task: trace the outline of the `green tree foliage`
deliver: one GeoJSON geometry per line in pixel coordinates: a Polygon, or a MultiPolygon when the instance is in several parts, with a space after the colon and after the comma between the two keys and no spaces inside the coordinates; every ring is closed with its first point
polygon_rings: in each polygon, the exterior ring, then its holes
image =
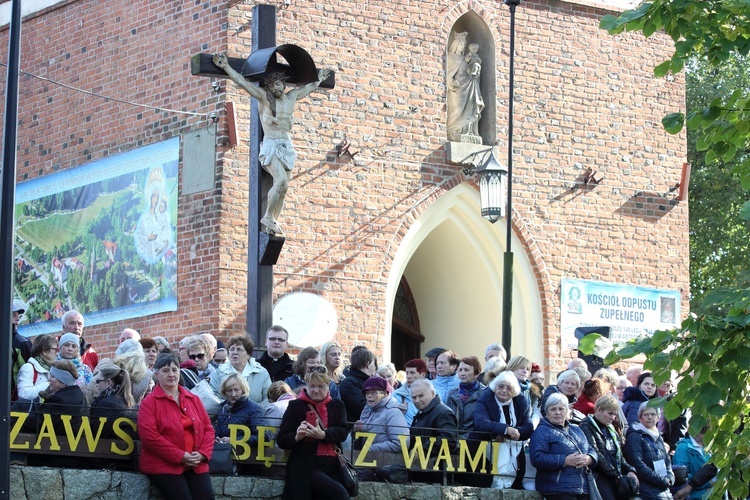
{"type": "MultiPolygon", "coordinates": [[[[677,134],[687,125],[691,148],[703,167],[696,172],[700,192],[692,193],[691,208],[695,202],[704,229],[711,224],[716,231],[695,236],[702,247],[693,262],[698,278],[695,298],[706,296],[702,311],[684,321],[680,330],[656,332],[651,338],[639,338],[616,348],[605,360],[610,364],[643,352],[647,358],[645,368],[653,371],[657,385],[667,379],[670,368],[677,370],[683,378],[673,399],[665,405],[666,416],[671,419],[687,408],[692,410],[691,429],[693,434],[705,424],[710,426],[705,440],[720,471],[710,497],[718,498],[727,490],[734,498],[747,498],[750,481],[750,421],[745,421],[750,414],[750,292],[742,272],[747,253],[742,237],[747,238],[747,226],[736,219],[737,211],[743,219],[750,220],[750,206],[746,193],[750,186],[750,88],[747,84],[746,66],[750,45],[750,0],[654,0],[617,16],[604,16],[599,26],[612,34],[637,31],[648,37],[658,31],[664,31],[674,41],[674,52],[670,58],[654,68],[656,77],[679,73],[688,66],[696,70],[696,80],[688,80],[688,85],[715,86],[701,89],[694,106],[689,105],[687,114],[676,112],[663,117],[662,122],[668,132],[677,134]],[[727,238],[740,244],[736,253],[718,239],[727,238]],[[715,77],[728,70],[729,79],[719,84],[715,77]],[[715,287],[732,287],[736,289],[709,291],[715,287]],[[737,74],[731,75],[731,66],[736,64],[737,74]]],[[[582,339],[580,350],[591,353],[597,334],[582,339]]]]}

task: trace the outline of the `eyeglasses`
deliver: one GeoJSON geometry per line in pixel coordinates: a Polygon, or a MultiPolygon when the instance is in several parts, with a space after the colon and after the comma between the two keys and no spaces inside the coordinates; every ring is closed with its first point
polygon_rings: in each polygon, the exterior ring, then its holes
{"type": "Polygon", "coordinates": [[[496,384],[496,390],[501,390],[511,392],[513,391],[513,387],[509,385],[502,384],[498,384],[497,386],[496,384]]]}
{"type": "Polygon", "coordinates": [[[267,340],[271,342],[276,342],[283,343],[287,341],[286,339],[278,337],[269,337],[267,340]]]}
{"type": "Polygon", "coordinates": [[[327,369],[323,366],[318,365],[316,366],[308,367],[307,372],[310,373],[314,372],[323,373],[327,373],[327,369]]]}
{"type": "Polygon", "coordinates": [[[188,356],[190,360],[195,360],[197,359],[202,360],[205,358],[206,354],[205,353],[202,353],[198,354],[193,354],[188,356]]]}
{"type": "Polygon", "coordinates": [[[107,382],[109,380],[107,379],[96,379],[96,383],[98,384],[103,382],[107,382]]]}
{"type": "Polygon", "coordinates": [[[229,348],[228,351],[230,353],[244,353],[248,352],[242,347],[232,346],[234,347],[229,348]]]}

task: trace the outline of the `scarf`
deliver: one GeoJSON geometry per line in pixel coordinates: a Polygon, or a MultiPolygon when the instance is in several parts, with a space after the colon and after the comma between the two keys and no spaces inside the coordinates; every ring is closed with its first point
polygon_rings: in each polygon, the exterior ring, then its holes
{"type": "MultiPolygon", "coordinates": [[[[312,400],[307,393],[307,389],[303,389],[297,399],[301,400],[308,404],[312,405],[320,418],[319,426],[322,422],[321,428],[325,429],[328,428],[328,404],[332,399],[330,393],[320,402],[312,400]]],[[[320,441],[317,442],[316,456],[329,456],[336,457],[337,455],[333,444],[320,441]]]]}
{"type": "Polygon", "coordinates": [[[120,385],[112,385],[105,390],[101,392],[99,396],[96,399],[100,401],[110,396],[116,396],[120,389],[120,385]]]}
{"type": "Polygon", "coordinates": [[[459,383],[459,397],[463,405],[469,400],[473,393],[477,391],[479,387],[479,382],[476,380],[470,383],[459,383]]]}
{"type": "Polygon", "coordinates": [[[642,425],[640,422],[634,424],[632,428],[637,431],[639,430],[642,431],[651,437],[655,441],[657,441],[660,435],[658,429],[651,430],[642,425]]]}
{"type": "MultiPolygon", "coordinates": [[[[615,450],[615,456],[614,465],[619,474],[621,471],[621,450],[619,437],[613,425],[610,424],[606,425],[598,421],[593,415],[589,415],[588,418],[592,424],[597,426],[604,436],[605,443],[608,439],[613,443],[615,450]]],[[[600,458],[602,454],[600,451],[600,458]]]]}
{"type": "Polygon", "coordinates": [[[45,369],[45,370],[49,371],[50,367],[49,363],[47,361],[43,356],[33,358],[37,361],[41,368],[45,369]]]}

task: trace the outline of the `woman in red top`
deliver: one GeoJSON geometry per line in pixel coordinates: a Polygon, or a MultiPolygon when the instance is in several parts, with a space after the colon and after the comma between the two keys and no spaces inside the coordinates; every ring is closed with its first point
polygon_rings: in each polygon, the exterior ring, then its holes
{"type": "Polygon", "coordinates": [[[346,412],[344,404],[341,400],[333,399],[329,393],[330,379],[325,366],[314,366],[309,368],[305,378],[306,386],[301,392],[298,399],[290,401],[282,419],[277,437],[277,443],[281,449],[291,450],[286,466],[285,485],[283,496],[284,500],[333,499],[341,500],[351,498],[341,482],[338,465],[338,459],[335,449],[347,437],[346,412]]]}
{"type": "Polygon", "coordinates": [[[214,439],[214,430],[200,398],[179,385],[180,376],[179,357],[173,353],[162,353],[157,358],[154,367],[158,384],[154,389],[141,403],[138,416],[138,432],[141,440],[140,471],[146,474],[166,499],[213,499],[214,495],[208,471],[208,462],[212,454],[214,439]]]}

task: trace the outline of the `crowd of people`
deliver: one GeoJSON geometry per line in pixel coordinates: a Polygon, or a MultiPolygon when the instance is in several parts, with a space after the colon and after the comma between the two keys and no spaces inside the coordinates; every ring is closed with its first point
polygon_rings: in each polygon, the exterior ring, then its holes
{"type": "MultiPolygon", "coordinates": [[[[548,387],[539,365],[519,354],[508,360],[501,344],[487,345],[483,364],[475,355],[462,357],[451,349],[435,348],[400,367],[381,363],[367,346],[354,346],[345,363],[342,346],[335,342],[305,347],[292,359],[287,330],[277,325],[266,331],[264,352],[255,360],[253,341],[246,335],[232,336],[225,344],[207,332],[182,338],[174,347],[165,337],[142,338],[136,330],[124,329],[114,357],[101,359],[83,336],[85,318],[75,310],[63,315],[60,336],[39,335],[28,341],[14,330],[24,309],[14,302],[13,375],[13,411],[29,413],[22,431],[36,434],[48,414],[56,433],[65,434],[64,426],[79,426],[83,416],[90,416],[95,433],[102,424],[101,438],[114,438],[113,421],[124,416],[137,422],[137,434],[141,442],[140,469],[167,498],[213,498],[208,465],[215,444],[231,442],[234,423],[251,429],[250,443],[258,442],[258,426],[278,428],[276,434],[266,433],[281,448],[289,451],[284,498],[350,498],[339,469],[342,450],[366,450],[369,458],[377,458],[378,468],[358,468],[362,480],[402,480],[440,482],[449,473],[454,484],[498,488],[535,489],[551,500],[588,499],[594,484],[604,499],[702,499],[714,474],[703,446],[703,433],[687,436],[688,412],[668,421],[654,398],[668,398],[675,389],[674,379],[657,386],[651,374],[634,365],[623,374],[604,367],[591,374],[584,360],[573,359],[548,387]],[[411,451],[420,446],[434,463],[467,450],[474,457],[482,450],[486,461],[475,470],[461,473],[435,467],[405,470],[403,449],[411,451]]],[[[12,460],[48,463],[55,458],[12,454],[12,460]]]]}

